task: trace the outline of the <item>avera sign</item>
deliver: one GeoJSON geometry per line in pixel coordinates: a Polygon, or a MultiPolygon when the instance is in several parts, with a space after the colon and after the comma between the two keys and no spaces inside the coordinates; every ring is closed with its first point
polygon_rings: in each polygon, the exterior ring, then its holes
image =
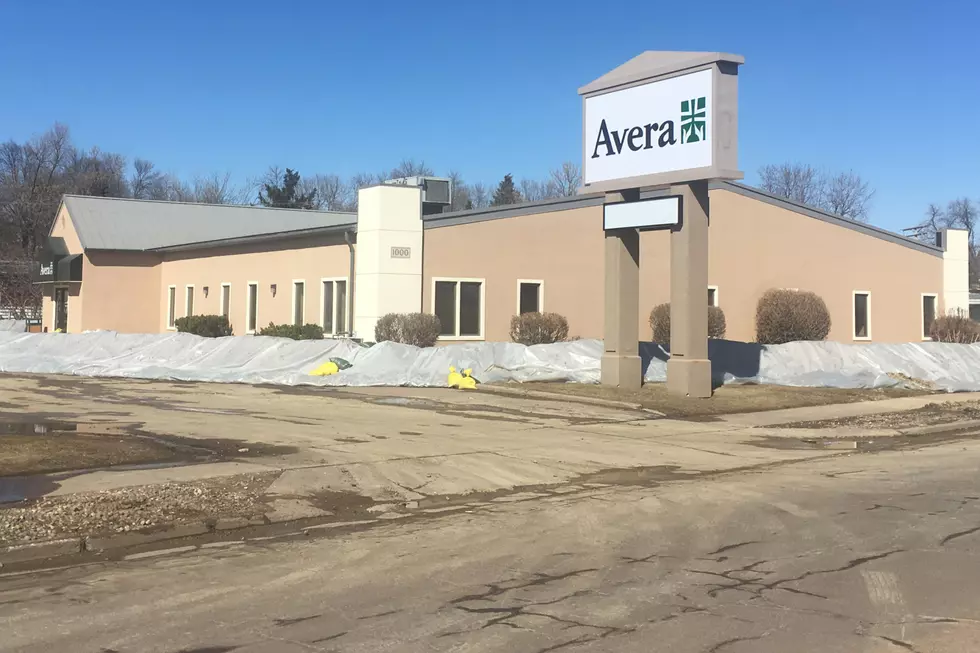
{"type": "Polygon", "coordinates": [[[708,53],[646,52],[579,90],[583,97],[583,171],[585,190],[616,190],[663,185],[705,179],[735,179],[743,177],[737,169],[737,66],[742,60],[739,56],[708,53]]]}

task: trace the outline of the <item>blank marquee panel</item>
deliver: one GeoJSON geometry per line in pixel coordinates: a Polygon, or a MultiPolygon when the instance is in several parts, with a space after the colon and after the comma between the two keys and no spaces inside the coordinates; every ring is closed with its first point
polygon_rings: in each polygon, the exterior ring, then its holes
{"type": "Polygon", "coordinates": [[[680,209],[680,197],[666,197],[637,201],[604,205],[604,230],[631,228],[642,228],[677,225],[679,221],[680,209]]]}

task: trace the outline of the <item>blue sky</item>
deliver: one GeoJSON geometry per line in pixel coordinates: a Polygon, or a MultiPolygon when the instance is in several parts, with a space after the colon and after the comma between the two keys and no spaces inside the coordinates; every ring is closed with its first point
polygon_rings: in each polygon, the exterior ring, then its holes
{"type": "Polygon", "coordinates": [[[187,177],[219,170],[243,179],[277,163],[307,173],[379,172],[408,157],[424,160],[439,173],[458,168],[467,180],[494,183],[505,173],[538,179],[563,160],[580,160],[581,108],[576,88],[648,49],[729,51],[747,57],[740,73],[740,164],[751,184],[761,164],[795,160],[831,170],[854,169],[877,189],[871,213],[873,223],[895,230],[918,222],[928,202],[980,196],[980,3],[973,1],[808,1],[674,3],[601,1],[389,2],[298,1],[290,3],[214,0],[152,2],[0,0],[0,89],[0,139],[23,140],[59,121],[69,125],[77,144],[151,159],[162,169],[187,177]]]}

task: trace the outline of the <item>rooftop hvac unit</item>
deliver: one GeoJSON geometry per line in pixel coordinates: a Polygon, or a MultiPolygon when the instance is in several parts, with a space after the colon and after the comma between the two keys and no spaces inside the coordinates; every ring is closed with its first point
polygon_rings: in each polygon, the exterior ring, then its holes
{"type": "Polygon", "coordinates": [[[383,183],[387,184],[412,186],[421,188],[422,200],[422,214],[426,215],[443,212],[451,205],[452,191],[452,184],[450,179],[425,176],[414,176],[388,180],[383,183]]]}

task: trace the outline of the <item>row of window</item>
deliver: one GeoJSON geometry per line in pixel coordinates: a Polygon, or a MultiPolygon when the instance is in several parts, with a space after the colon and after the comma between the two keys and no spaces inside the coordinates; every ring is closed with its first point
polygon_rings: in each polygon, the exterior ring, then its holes
{"type": "MultiPolygon", "coordinates": [[[[320,324],[328,335],[348,333],[347,320],[347,278],[325,278],[320,281],[320,324]]],[[[248,282],[246,286],[245,299],[245,332],[250,334],[256,331],[260,322],[259,317],[259,282],[248,282]]],[[[306,292],[306,280],[294,280],[292,284],[292,304],[291,319],[293,324],[305,324],[306,292]]],[[[232,283],[222,283],[220,289],[220,314],[232,319],[232,283]]],[[[168,286],[168,299],[167,328],[174,329],[177,315],[177,286],[168,286]]],[[[184,316],[194,315],[195,285],[187,284],[184,291],[184,316]]],[[[269,290],[273,298],[277,292],[277,284],[269,284],[269,290]]],[[[209,294],[209,289],[206,285],[203,289],[205,298],[209,294]]]]}
{"type": "MultiPolygon", "coordinates": [[[[478,339],[483,337],[484,321],[484,279],[440,279],[433,279],[432,312],[441,320],[441,336],[447,338],[469,338],[478,339]]],[[[517,304],[515,308],[519,314],[544,311],[544,282],[540,280],[517,280],[517,304]]]]}
{"type": "MultiPolygon", "coordinates": [[[[853,339],[858,340],[871,340],[871,293],[867,291],[853,291],[852,319],[853,325],[853,339]]],[[[933,293],[923,293],[921,297],[922,303],[922,339],[928,339],[932,324],[936,317],[938,309],[938,295],[933,293]]],[[[708,286],[708,305],[719,307],[717,286],[708,286]]]]}

